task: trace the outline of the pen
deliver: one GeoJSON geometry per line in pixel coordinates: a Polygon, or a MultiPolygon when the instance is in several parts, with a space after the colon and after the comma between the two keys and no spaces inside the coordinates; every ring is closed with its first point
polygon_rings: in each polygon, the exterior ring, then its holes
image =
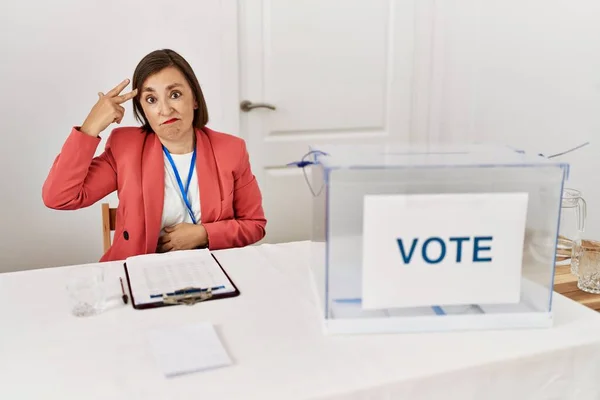
{"type": "Polygon", "coordinates": [[[125,292],[122,278],[120,276],[120,283],[122,291],[122,299],[125,305],[126,304],[128,303],[128,297],[126,293],[125,292]]]}
{"type": "MultiPolygon", "coordinates": [[[[198,293],[205,292],[209,290],[213,291],[216,290],[223,289],[226,287],[222,285],[221,286],[217,286],[210,288],[194,288],[183,290],[176,290],[175,292],[167,293],[166,292],[166,296],[170,296],[186,294],[191,293],[198,293]]],[[[153,294],[155,295],[150,295],[151,298],[163,297],[163,294],[153,294]]]]}

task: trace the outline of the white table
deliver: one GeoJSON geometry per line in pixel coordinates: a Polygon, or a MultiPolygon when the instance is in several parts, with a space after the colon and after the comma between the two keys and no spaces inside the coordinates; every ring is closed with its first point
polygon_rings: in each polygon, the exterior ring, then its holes
{"type": "MultiPolygon", "coordinates": [[[[555,295],[555,328],[533,330],[355,336],[323,336],[306,271],[308,242],[276,245],[266,245],[215,252],[242,293],[240,297],[198,304],[139,311],[120,304],[96,317],[76,318],[69,313],[64,285],[70,267],[0,274],[0,399],[263,399],[430,399],[600,399],[600,314],[559,295],[555,295]],[[144,339],[149,328],[179,325],[206,320],[214,324],[234,362],[234,366],[168,379],[163,377],[144,339]]],[[[107,263],[108,274],[114,281],[114,295],[120,295],[118,277],[124,273],[120,263],[107,263]]]]}

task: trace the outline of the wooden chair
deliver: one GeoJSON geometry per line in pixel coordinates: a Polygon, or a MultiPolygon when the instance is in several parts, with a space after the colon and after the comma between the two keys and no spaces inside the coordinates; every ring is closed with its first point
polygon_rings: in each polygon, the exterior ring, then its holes
{"type": "Polygon", "coordinates": [[[108,251],[111,245],[111,231],[115,231],[116,221],[116,208],[110,208],[109,203],[102,203],[102,218],[103,240],[104,252],[108,251]]]}

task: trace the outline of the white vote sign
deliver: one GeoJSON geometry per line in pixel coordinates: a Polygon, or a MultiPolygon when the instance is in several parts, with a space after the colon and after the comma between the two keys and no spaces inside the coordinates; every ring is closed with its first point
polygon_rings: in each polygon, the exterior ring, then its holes
{"type": "Polygon", "coordinates": [[[528,200],[528,193],[474,193],[470,194],[369,195],[364,197],[363,234],[363,246],[362,307],[368,309],[441,305],[519,303],[520,294],[522,259],[528,200]]]}

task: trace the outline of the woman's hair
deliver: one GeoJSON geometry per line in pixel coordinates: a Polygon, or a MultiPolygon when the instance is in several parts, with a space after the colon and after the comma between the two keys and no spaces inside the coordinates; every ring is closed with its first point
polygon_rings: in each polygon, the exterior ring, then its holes
{"type": "Polygon", "coordinates": [[[134,72],[132,84],[132,89],[138,89],[138,95],[133,100],[134,117],[142,124],[142,129],[146,132],[153,132],[152,128],[147,120],[140,102],[141,93],[143,84],[148,77],[168,67],[175,67],[184,75],[192,91],[198,107],[194,112],[193,127],[199,129],[203,128],[208,123],[208,112],[205,100],[198,80],[193,70],[187,61],[175,51],[168,49],[163,49],[151,52],[142,59],[137,66],[134,72]]]}

